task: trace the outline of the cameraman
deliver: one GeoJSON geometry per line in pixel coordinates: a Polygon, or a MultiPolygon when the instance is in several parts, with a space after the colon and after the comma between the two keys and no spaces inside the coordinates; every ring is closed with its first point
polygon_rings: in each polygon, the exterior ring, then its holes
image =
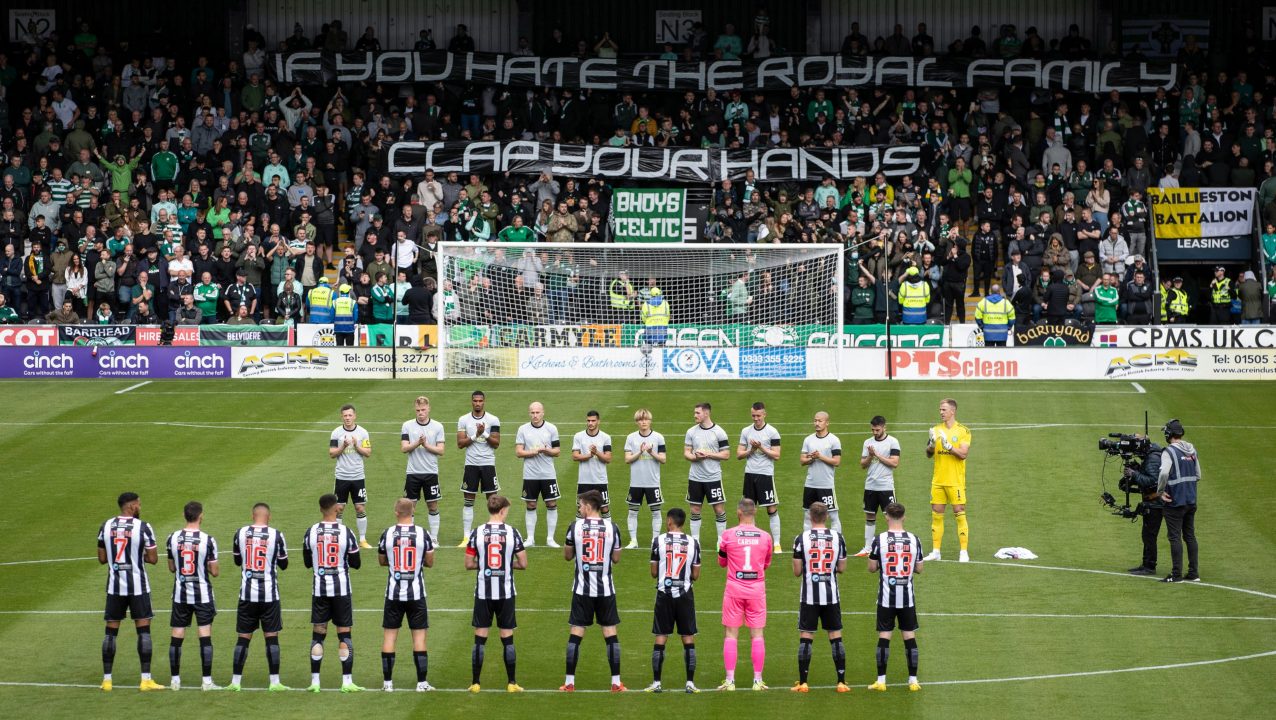
{"type": "Polygon", "coordinates": [[[1171,552],[1172,571],[1162,582],[1173,583],[1188,581],[1199,582],[1198,561],[1198,549],[1194,528],[1194,520],[1197,508],[1197,487],[1200,477],[1200,467],[1195,448],[1189,443],[1182,440],[1185,432],[1180,420],[1172,419],[1162,429],[1168,445],[1162,452],[1157,492],[1165,504],[1164,515],[1171,552]],[[1181,574],[1183,546],[1185,542],[1188,553],[1188,568],[1186,576],[1181,574]]]}
{"type": "Polygon", "coordinates": [[[1148,576],[1155,575],[1158,555],[1158,538],[1163,520],[1163,506],[1156,489],[1159,481],[1163,447],[1149,441],[1148,450],[1141,465],[1130,463],[1126,464],[1124,471],[1126,487],[1136,486],[1144,499],[1141,504],[1143,556],[1141,565],[1129,570],[1130,575],[1148,576]]]}

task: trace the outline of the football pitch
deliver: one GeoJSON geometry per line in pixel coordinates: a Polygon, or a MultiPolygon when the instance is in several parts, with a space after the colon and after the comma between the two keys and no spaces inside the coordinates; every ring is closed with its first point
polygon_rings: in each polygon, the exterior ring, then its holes
{"type": "MultiPolygon", "coordinates": [[[[176,717],[378,715],[573,717],[828,717],[907,716],[953,718],[1262,717],[1276,698],[1276,476],[1269,462],[1276,386],[1260,382],[948,383],[491,381],[406,382],[265,380],[261,381],[4,381],[0,443],[7,510],[0,518],[0,700],[8,717],[176,717]],[[796,677],[798,583],[786,553],[768,571],[767,693],[750,692],[748,651],[742,651],[735,694],[711,692],[723,678],[719,606],[724,575],[714,559],[712,515],[706,506],[704,567],[697,587],[700,696],[684,696],[682,659],[674,638],[664,666],[664,695],[640,693],[650,681],[652,582],[646,550],[625,550],[617,568],[625,696],[611,696],[603,640],[594,627],[583,642],[574,696],[557,694],[563,675],[572,564],[544,544],[544,509],[527,569],[518,575],[518,678],[528,694],[507,696],[499,649],[488,652],[482,693],[469,695],[473,577],[462,565],[457,421],[475,388],[488,392],[487,410],[501,418],[498,478],[513,504],[508,521],[522,530],[521,467],[512,447],[530,401],[543,401],[566,446],[556,466],[566,499],[575,491],[576,471],[566,449],[589,409],[598,410],[617,450],[610,472],[613,518],[625,529],[627,470],[619,453],[637,407],[650,407],[670,449],[662,480],[667,506],[683,506],[688,465],[679,451],[696,402],[710,401],[734,448],[752,401],[764,401],[784,443],[777,476],[786,549],[801,528],[799,448],[816,410],[828,411],[846,457],[836,475],[843,530],[851,553],[861,545],[863,472],[856,461],[872,415],[883,414],[904,449],[895,494],[908,509],[907,525],[930,550],[929,489],[931,465],[923,450],[941,398],[953,396],[974,437],[967,468],[972,563],[957,564],[953,516],[946,520],[945,562],[927,564],[917,579],[921,692],[908,693],[902,641],[895,635],[886,693],[873,693],[876,584],[861,558],[851,558],[841,584],[850,695],[836,695],[828,643],[816,635],[809,696],[788,692],[796,677]],[[273,505],[273,524],[288,536],[293,564],[280,575],[284,612],[282,681],[298,691],[267,695],[264,641],[254,636],[241,694],[199,693],[199,652],[186,641],[183,692],[138,693],[133,627],[121,627],[112,694],[99,692],[104,570],[95,559],[95,534],[125,489],[141,494],[143,515],[161,540],[182,525],[181,506],[194,498],[205,505],[205,525],[222,549],[214,638],[216,683],[229,682],[238,578],[230,553],[232,532],[248,522],[254,501],[273,505]],[[440,692],[417,695],[406,628],[400,634],[394,694],[381,694],[381,607],[387,576],[370,552],[355,572],[355,679],[369,693],[307,695],[310,573],[301,563],[301,533],[319,518],[317,498],[333,486],[327,442],[343,403],[353,403],[374,444],[367,470],[371,540],[393,521],[392,502],[402,492],[404,467],[397,431],[423,393],[445,428],[441,545],[428,571],[430,681],[440,692]],[[1168,585],[1124,574],[1140,560],[1139,526],[1110,516],[1098,503],[1103,460],[1095,440],[1109,432],[1141,432],[1146,409],[1157,441],[1161,423],[1177,416],[1201,454],[1203,471],[1197,527],[1203,583],[1168,585]],[[1014,545],[1031,549],[1038,561],[995,560],[994,551],[1014,545]]],[[[155,680],[168,685],[168,613],[173,583],[161,550],[160,564],[151,568],[155,680]]],[[[744,463],[723,463],[731,525],[744,463]]],[[[330,640],[322,684],[337,689],[340,669],[330,640]]],[[[639,520],[639,545],[650,547],[650,516],[644,506],[639,520]]],[[[1162,533],[1159,575],[1169,571],[1169,549],[1162,533]]],[[[1115,495],[1119,465],[1108,464],[1108,489],[1115,495]]],[[[571,517],[569,498],[560,509],[560,536],[571,517]]]]}

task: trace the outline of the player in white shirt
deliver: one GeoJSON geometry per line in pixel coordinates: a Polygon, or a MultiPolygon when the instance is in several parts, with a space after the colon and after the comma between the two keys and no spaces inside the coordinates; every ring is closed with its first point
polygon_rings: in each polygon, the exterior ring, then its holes
{"type": "Polygon", "coordinates": [[[414,508],[420,498],[427,502],[429,532],[433,541],[437,544],[440,522],[439,500],[442,494],[438,476],[439,460],[445,450],[445,431],[442,423],[431,418],[429,397],[420,396],[415,399],[415,417],[403,423],[401,430],[401,451],[408,456],[406,472],[404,496],[412,501],[414,508]]]}
{"type": "Polygon", "coordinates": [[[601,517],[610,521],[607,465],[611,462],[613,454],[610,435],[600,430],[600,414],[595,410],[589,410],[586,415],[586,429],[576,433],[573,439],[572,452],[572,459],[578,463],[578,480],[577,497],[591,490],[597,490],[602,496],[601,517]]]}
{"type": "Polygon", "coordinates": [[[334,493],[338,499],[337,520],[342,519],[346,503],[352,498],[355,506],[360,548],[372,548],[366,539],[367,527],[366,505],[367,499],[364,460],[371,456],[372,448],[369,434],[365,428],[358,426],[354,405],[347,404],[341,407],[342,425],[334,430],[330,436],[329,456],[335,460],[335,482],[334,493]]]}
{"type": "Polygon", "coordinates": [[[702,507],[707,499],[715,514],[715,525],[719,539],[726,531],[725,493],[723,489],[721,463],[730,457],[729,441],[725,431],[712,420],[710,403],[705,402],[695,405],[694,416],[697,423],[687,430],[684,440],[684,458],[690,463],[687,500],[689,504],[691,520],[691,535],[699,541],[702,507]]]}
{"type": "Polygon", "coordinates": [[[539,497],[545,500],[547,524],[547,546],[554,548],[561,547],[554,541],[557,525],[557,502],[561,498],[554,462],[561,454],[559,431],[555,425],[546,421],[544,406],[539,402],[532,402],[528,409],[530,420],[519,427],[516,438],[515,455],[523,461],[523,485],[522,498],[526,504],[525,519],[526,535],[524,539],[524,547],[531,547],[535,545],[534,539],[537,522],[537,504],[539,497]]]}
{"type": "Polygon", "coordinates": [[[652,413],[647,408],[641,408],[634,413],[634,420],[639,429],[627,435],[624,447],[624,459],[630,468],[630,481],[627,499],[629,507],[628,524],[630,540],[625,549],[638,549],[637,531],[640,507],[645,499],[651,514],[652,533],[653,539],[661,534],[663,527],[662,514],[661,467],[667,460],[667,448],[664,436],[652,429],[652,413]]]}
{"type": "Polygon", "coordinates": [[[766,409],[763,402],[754,402],[751,408],[752,424],[742,429],[736,453],[736,459],[746,461],[742,496],[753,500],[757,506],[766,508],[770,522],[770,533],[775,540],[774,555],[784,551],[779,541],[781,535],[778,495],[774,484],[775,466],[781,455],[781,440],[779,432],[766,421],[766,409]]]}
{"type": "Polygon", "coordinates": [[[894,470],[898,468],[901,458],[901,449],[898,440],[886,432],[886,419],[879,414],[870,420],[872,436],[864,441],[860,462],[861,468],[867,470],[864,494],[864,508],[866,523],[864,536],[865,542],[863,549],[856,553],[856,557],[865,557],[869,555],[873,541],[877,534],[875,525],[878,509],[885,511],[886,507],[895,501],[894,470]]]}
{"type": "Polygon", "coordinates": [[[475,497],[480,491],[487,496],[495,495],[500,489],[496,471],[495,454],[501,439],[499,418],[485,411],[485,394],[481,391],[474,391],[471,396],[472,411],[458,419],[457,438],[457,448],[465,450],[465,463],[461,488],[463,495],[463,539],[457,547],[466,547],[473,522],[473,509],[475,497]]]}
{"type": "Polygon", "coordinates": [[[840,439],[828,431],[829,417],[828,412],[820,411],[813,416],[814,432],[803,440],[799,463],[807,468],[803,497],[804,519],[804,530],[810,530],[809,508],[813,502],[822,502],[828,508],[831,528],[840,533],[841,529],[837,508],[834,482],[836,469],[841,463],[841,448],[840,439]]]}

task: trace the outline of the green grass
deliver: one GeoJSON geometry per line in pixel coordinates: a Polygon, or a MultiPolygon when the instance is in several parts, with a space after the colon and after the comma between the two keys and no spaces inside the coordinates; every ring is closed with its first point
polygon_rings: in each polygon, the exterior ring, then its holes
{"type": "MultiPolygon", "coordinates": [[[[651,713],[703,713],[707,717],[820,713],[976,717],[1204,717],[1224,707],[1233,717],[1266,716],[1275,697],[1276,655],[1172,669],[1123,670],[1276,652],[1276,493],[1266,460],[1275,423],[1269,412],[1276,394],[1268,383],[1144,383],[1146,395],[1123,383],[849,383],[319,382],[156,382],[117,396],[130,382],[2,382],[4,485],[9,505],[0,522],[0,683],[64,683],[89,688],[0,686],[0,701],[12,717],[95,717],[107,714],[197,718],[268,712],[272,718],[314,717],[321,713],[469,715],[521,712],[559,716],[649,717],[651,713]],[[673,451],[663,479],[667,498],[682,500],[687,467],[675,450],[696,401],[710,400],[734,444],[752,401],[763,399],[784,439],[780,492],[786,546],[800,529],[800,472],[795,455],[815,410],[827,410],[849,456],[856,455],[872,414],[886,415],[905,452],[896,492],[910,510],[910,527],[930,546],[927,504],[930,466],[922,450],[940,398],[952,394],[975,437],[968,472],[973,556],[981,563],[931,565],[918,580],[922,693],[898,687],[907,672],[898,638],[885,695],[862,690],[873,678],[875,580],[854,557],[842,582],[850,681],[858,687],[847,697],[822,688],[800,698],[786,691],[795,679],[797,585],[784,558],[769,573],[768,679],[771,692],[661,696],[534,693],[508,698],[499,652],[489,652],[483,694],[416,695],[407,638],[400,638],[395,694],[313,695],[137,693],[133,630],[123,628],[115,667],[116,693],[99,694],[103,570],[93,561],[8,565],[2,563],[93,556],[96,531],[123,489],[141,493],[144,515],[161,538],[180,526],[181,504],[193,498],[206,504],[206,526],[226,552],[216,590],[222,612],[214,627],[217,682],[229,681],[237,579],[228,553],[232,531],[248,521],[252,502],[267,500],[295,550],[304,528],[317,519],[316,497],[332,488],[332,467],[324,449],[342,403],[354,402],[375,443],[369,466],[371,536],[387,526],[404,471],[396,433],[417,394],[429,394],[450,438],[444,464],[443,545],[427,578],[431,611],[430,681],[453,691],[469,685],[471,575],[462,569],[458,483],[461,456],[450,440],[473,387],[483,387],[506,432],[498,469],[507,494],[516,498],[521,478],[512,443],[529,401],[540,399],[566,439],[583,426],[584,410],[596,407],[617,444],[632,428],[632,410],[650,406],[673,451]],[[1139,527],[1110,517],[1098,507],[1100,455],[1094,440],[1106,432],[1141,428],[1145,408],[1156,428],[1169,417],[1181,417],[1205,467],[1198,524],[1205,586],[1170,586],[1120,575],[1033,568],[1051,567],[1121,572],[1139,560],[1139,527]],[[1041,555],[1036,562],[994,562],[997,547],[1023,545],[1041,555]]],[[[557,552],[539,546],[519,579],[519,680],[528,690],[551,690],[562,682],[570,565],[557,552]]],[[[649,683],[652,588],[644,552],[626,551],[618,570],[624,679],[632,691],[649,683]]],[[[308,684],[308,574],[295,551],[293,567],[283,574],[283,679],[294,688],[308,684]]],[[[385,571],[369,564],[355,574],[357,682],[380,688],[380,613],[385,571]]],[[[700,687],[714,687],[722,678],[717,599],[724,577],[709,555],[700,584],[700,687]]],[[[167,625],[171,580],[162,564],[151,571],[156,606],[154,676],[167,684],[167,625]]],[[[848,546],[859,547],[862,474],[852,462],[838,476],[848,546]]],[[[584,642],[577,687],[604,690],[608,681],[602,639],[595,628],[584,642]]],[[[817,639],[811,682],[828,687],[834,679],[826,643],[817,639]]],[[[244,685],[265,686],[264,642],[255,637],[244,685]]],[[[738,497],[742,463],[730,462],[725,474],[729,500],[738,497]]],[[[665,686],[681,686],[681,654],[669,653],[665,686]]],[[[198,652],[184,655],[185,685],[198,686],[198,652]]],[[[565,458],[557,463],[565,492],[574,488],[575,471],[565,458]]],[[[324,666],[324,684],[337,687],[339,665],[332,656],[324,666]]],[[[613,494],[627,487],[624,466],[612,468],[613,494]]],[[[954,524],[949,516],[946,555],[955,556],[954,524]]],[[[649,520],[644,509],[639,540],[648,542],[649,520]]],[[[510,521],[522,528],[522,507],[516,502],[510,521]]],[[[750,677],[746,650],[737,674],[750,677]]],[[[1168,568],[1168,548],[1162,538],[1162,571],[1168,568]]]]}

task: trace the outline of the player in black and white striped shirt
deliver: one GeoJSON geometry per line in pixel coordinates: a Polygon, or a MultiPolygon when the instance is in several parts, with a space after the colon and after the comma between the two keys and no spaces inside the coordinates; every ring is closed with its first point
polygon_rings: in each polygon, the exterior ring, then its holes
{"type": "Polygon", "coordinates": [[[169,654],[172,690],[180,690],[180,669],[183,640],[194,615],[197,624],[202,668],[202,689],[206,691],[222,689],[213,684],[212,673],[213,652],[211,626],[216,614],[215,602],[210,578],[219,576],[218,551],[216,540],[200,529],[203,517],[203,505],[192,500],[184,508],[185,527],[171,534],[166,541],[168,570],[175,575],[170,623],[171,635],[169,654]]]}
{"type": "Polygon", "coordinates": [[[876,653],[878,674],[877,681],[869,686],[870,690],[885,691],[890,639],[897,620],[904,641],[909,669],[909,691],[918,691],[921,687],[917,680],[918,650],[915,634],[918,627],[912,578],[921,572],[924,558],[920,541],[913,533],[904,530],[905,507],[898,503],[890,503],[886,509],[888,530],[875,537],[870,552],[867,570],[871,573],[881,572],[877,606],[877,628],[879,637],[876,653]]]}
{"type": "Polygon", "coordinates": [[[671,508],[666,515],[666,532],[658,535],[653,539],[650,562],[651,576],[657,580],[657,590],[652,631],[655,636],[652,656],[653,682],[645,691],[657,693],[662,692],[662,670],[668,636],[676,631],[683,643],[686,674],[685,692],[692,694],[700,692],[693,682],[697,662],[695,639],[697,632],[695,604],[692,584],[699,578],[701,562],[699,542],[683,531],[687,514],[680,508],[671,508]]]}
{"type": "Polygon", "coordinates": [[[240,528],[235,535],[232,545],[234,564],[242,569],[236,628],[238,639],[233,655],[233,670],[231,682],[225,689],[238,692],[241,688],[242,674],[253,633],[260,627],[264,635],[269,672],[269,692],[286,691],[290,689],[280,682],[279,672],[281,655],[278,635],[282,628],[278,583],[278,570],[286,569],[289,561],[284,534],[270,526],[271,510],[267,503],[256,503],[252,509],[252,524],[240,528]]]}
{"type": "Polygon", "coordinates": [[[140,519],[140,501],[137,493],[125,492],[118,497],[119,514],[103,523],[97,536],[99,564],[109,565],[104,616],[106,629],[102,647],[102,656],[104,672],[101,690],[110,692],[113,686],[112,671],[120,622],[128,615],[132,615],[138,635],[138,651],[141,668],[140,690],[149,691],[166,689],[152,679],[150,668],[152,654],[150,585],[144,564],[157,564],[158,554],[154,532],[151,526],[140,519]]]}
{"type": "Polygon", "coordinates": [[[600,491],[591,489],[578,496],[578,510],[582,517],[571,524],[564,543],[564,558],[575,561],[572,604],[569,617],[570,633],[566,653],[566,679],[560,691],[571,692],[575,690],[575,672],[580,644],[586,629],[597,620],[604,636],[611,675],[611,692],[622,692],[626,690],[620,679],[620,649],[616,626],[620,623],[612,569],[620,557],[622,548],[619,527],[613,522],[600,517],[604,501],[600,491]]]}
{"type": "Polygon", "coordinates": [[[383,642],[381,654],[383,674],[383,690],[389,692],[393,690],[392,678],[395,661],[395,643],[405,615],[407,615],[413,646],[413,658],[417,676],[417,692],[434,690],[427,681],[428,663],[427,642],[428,614],[423,569],[434,565],[434,546],[429,533],[413,523],[414,501],[407,498],[400,498],[395,505],[396,524],[383,532],[378,544],[378,558],[380,565],[388,567],[387,587],[383,615],[383,642]]]}
{"type": "Polygon", "coordinates": [[[354,654],[351,633],[353,614],[349,569],[358,569],[361,565],[358,543],[354,535],[338,518],[338,500],[336,494],[325,494],[318,500],[323,519],[309,528],[303,539],[303,560],[306,567],[314,570],[311,619],[313,627],[311,654],[312,682],[308,690],[312,692],[320,692],[320,671],[323,655],[323,645],[330,621],[336,626],[343,677],[341,691],[345,693],[363,691],[362,687],[355,685],[352,678],[354,654]]]}
{"type": "Polygon", "coordinates": [[[828,527],[829,510],[822,502],[813,502],[809,508],[811,527],[795,538],[793,550],[793,571],[795,576],[801,578],[800,605],[798,626],[800,637],[798,656],[799,680],[791,690],[800,693],[809,692],[808,679],[811,660],[813,635],[821,625],[828,635],[838,680],[836,690],[840,693],[851,692],[845,681],[846,655],[842,637],[842,623],[837,575],[844,572],[847,562],[847,548],[842,534],[828,527]]]}
{"type": "Polygon", "coordinates": [[[499,495],[488,495],[487,502],[490,520],[472,531],[466,543],[465,569],[477,571],[472,624],[474,628],[475,639],[472,651],[472,685],[468,688],[471,693],[479,692],[486,643],[493,619],[495,619],[503,647],[503,656],[507,673],[507,692],[522,692],[523,688],[516,683],[516,658],[513,635],[516,626],[516,590],[513,571],[527,569],[527,559],[523,539],[517,530],[505,522],[510,505],[508,499],[499,495]]]}

